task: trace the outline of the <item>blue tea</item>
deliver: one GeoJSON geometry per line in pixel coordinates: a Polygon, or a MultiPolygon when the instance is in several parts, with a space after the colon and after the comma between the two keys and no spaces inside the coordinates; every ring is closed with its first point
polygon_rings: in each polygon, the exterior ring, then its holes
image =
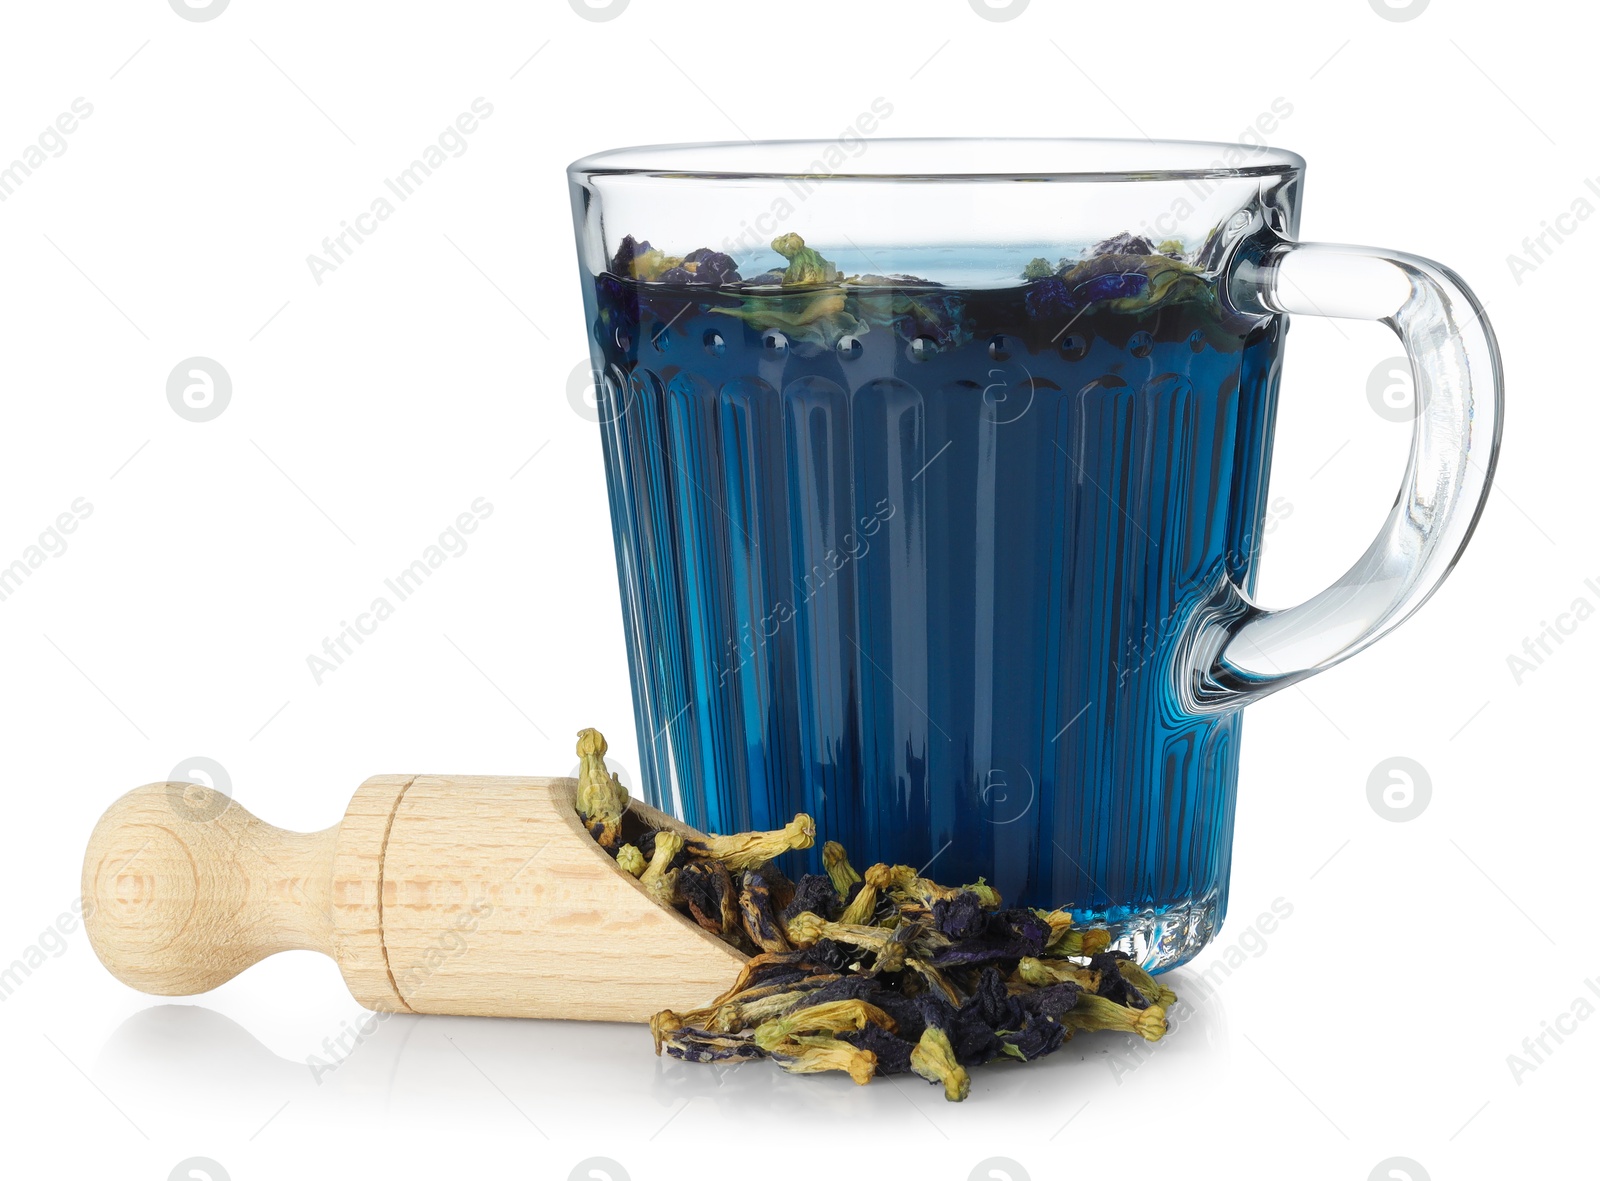
{"type": "Polygon", "coordinates": [[[710,249],[670,259],[630,239],[589,291],[588,312],[602,377],[599,402],[642,759],[650,801],[709,832],[779,827],[803,810],[861,866],[877,861],[916,865],[941,882],[989,881],[1012,904],[1071,907],[1080,920],[1111,922],[1144,959],[1168,967],[1199,950],[1225,910],[1240,722],[1238,711],[1199,717],[1183,708],[1176,679],[1187,624],[1230,581],[1249,590],[1262,526],[1282,321],[1229,313],[1203,256],[1186,262],[1125,234],[1053,265],[1040,258],[1004,286],[932,284],[905,273],[847,276],[792,234],[772,245],[788,264],[752,277],[710,249]]]}

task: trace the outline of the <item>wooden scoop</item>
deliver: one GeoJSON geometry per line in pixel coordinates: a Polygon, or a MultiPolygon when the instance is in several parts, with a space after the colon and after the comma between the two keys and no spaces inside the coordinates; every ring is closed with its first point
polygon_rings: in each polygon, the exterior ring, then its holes
{"type": "MultiPolygon", "coordinates": [[[[660,1009],[688,1010],[707,1003],[730,985],[746,957],[680,914],[657,904],[586,832],[573,806],[577,779],[390,775],[361,783],[340,823],[317,833],[294,833],[265,824],[222,793],[188,783],[153,783],[131,791],[109,806],[90,837],[81,878],[86,930],[99,958],[118,979],[149,994],[184,995],[211,990],[266,956],[288,949],[312,949],[333,957],[357,1002],[372,1010],[441,1014],[644,1021],[660,1009]]],[[[634,800],[629,812],[645,825],[703,838],[697,831],[634,800]]]]}

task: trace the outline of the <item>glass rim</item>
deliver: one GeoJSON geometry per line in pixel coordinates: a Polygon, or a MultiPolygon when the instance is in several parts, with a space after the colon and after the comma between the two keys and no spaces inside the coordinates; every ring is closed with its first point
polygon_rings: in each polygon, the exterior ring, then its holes
{"type": "Polygon", "coordinates": [[[1063,137],[841,137],[830,139],[777,139],[641,145],[609,149],[582,157],[568,166],[568,178],[632,175],[664,179],[722,179],[1009,182],[1014,181],[1119,182],[1267,177],[1304,171],[1305,159],[1290,150],[1241,142],[1063,137]],[[827,155],[847,150],[846,145],[864,145],[835,167],[826,165],[827,155]]]}

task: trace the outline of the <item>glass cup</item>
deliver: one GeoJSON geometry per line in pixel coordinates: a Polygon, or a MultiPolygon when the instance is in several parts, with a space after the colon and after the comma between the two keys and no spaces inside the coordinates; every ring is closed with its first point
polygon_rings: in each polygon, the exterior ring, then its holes
{"type": "Polygon", "coordinates": [[[1304,161],[1290,152],[1229,144],[1072,140],[852,140],[641,147],[598,153],[569,168],[645,788],[651,803],[711,832],[777,827],[802,810],[857,863],[909,863],[946,884],[986,879],[1011,904],[1069,908],[1154,970],[1182,964],[1214,935],[1226,910],[1242,706],[1359,652],[1414,611],[1444,578],[1469,538],[1490,484],[1502,419],[1499,357],[1479,303],[1451,271],[1410,254],[1295,241],[1304,161]],[[1336,584],[1299,606],[1269,611],[1251,599],[1263,531],[1278,379],[1288,314],[1381,319],[1401,337],[1414,377],[1415,437],[1399,497],[1371,547],[1336,584]]]}

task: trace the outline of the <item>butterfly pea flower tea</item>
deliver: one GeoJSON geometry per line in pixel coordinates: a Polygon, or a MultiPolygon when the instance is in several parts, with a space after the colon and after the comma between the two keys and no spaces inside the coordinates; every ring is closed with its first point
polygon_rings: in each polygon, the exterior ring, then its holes
{"type": "MultiPolygon", "coordinates": [[[[783,915],[799,885],[765,866],[727,864],[743,935],[767,955],[846,947],[927,980],[930,996],[982,946],[1007,964],[1040,958],[1039,912],[1061,914],[1070,955],[1105,954],[1100,939],[1149,972],[1195,956],[1225,918],[1244,705],[1356,653],[1411,614],[1445,576],[1469,537],[1492,472],[1500,419],[1499,361],[1479,304],[1447,269],[1407,254],[1296,242],[1305,162],[1285,150],[1168,141],[877,139],[841,170],[822,165],[824,144],[788,142],[650,147],[601,152],[568,169],[646,800],[705,832],[787,833],[789,866],[828,878],[841,905],[783,915]],[[1413,363],[1418,433],[1399,498],[1368,551],[1330,590],[1283,611],[1254,603],[1288,314],[1382,319],[1397,332],[1413,363]],[[883,872],[857,885],[823,847],[793,841],[795,816],[883,872]],[[917,880],[983,884],[950,897],[893,876],[895,866],[925,866],[917,880]],[[915,934],[882,925],[880,907],[916,907],[915,934]],[[778,210],[777,226],[760,241],[747,228],[757,213],[778,210]],[[808,944],[811,916],[839,926],[808,944]]],[[[722,879],[696,875],[697,914],[726,928],[722,879]]],[[[644,871],[666,899],[672,865],[644,871]]],[[[816,1046],[796,1042],[792,1060],[821,1061],[816,1046]]],[[[936,1037],[920,1060],[943,1062],[936,1037]]]]}

